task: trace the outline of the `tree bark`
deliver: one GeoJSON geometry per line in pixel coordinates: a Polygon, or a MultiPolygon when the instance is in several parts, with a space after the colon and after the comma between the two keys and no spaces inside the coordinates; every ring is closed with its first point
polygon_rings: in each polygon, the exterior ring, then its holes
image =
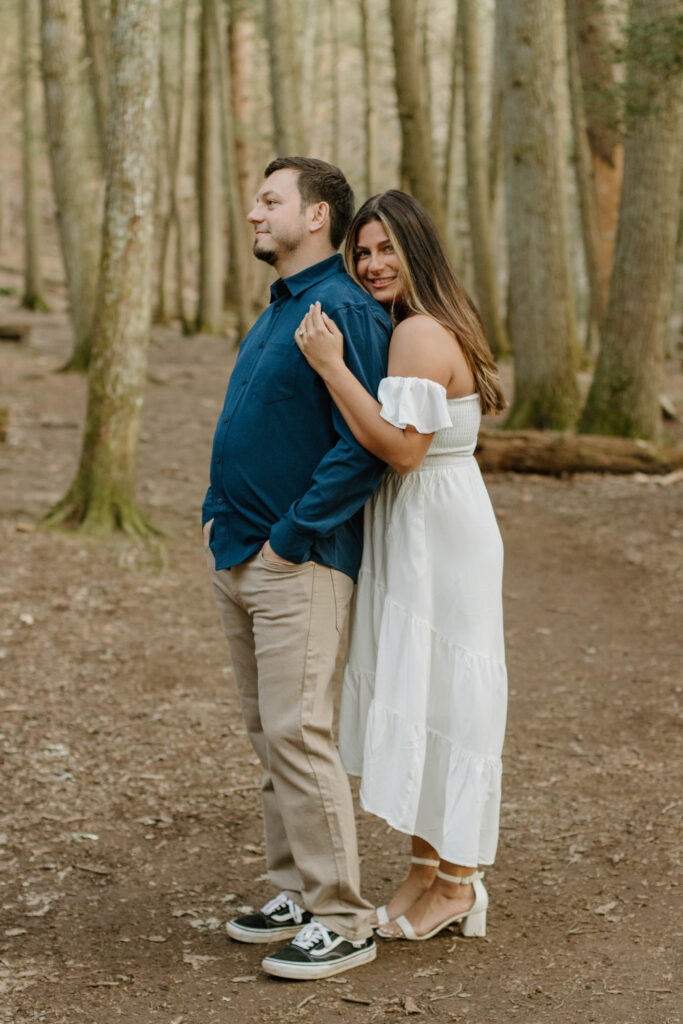
{"type": "Polygon", "coordinates": [[[443,195],[444,221],[446,228],[448,250],[455,262],[456,248],[454,241],[458,207],[457,172],[459,149],[458,142],[459,138],[458,131],[461,115],[463,89],[462,84],[463,73],[462,64],[462,2],[459,0],[454,16],[451,49],[451,64],[450,69],[448,122],[443,181],[443,195]]]}
{"type": "Polygon", "coordinates": [[[235,141],[237,169],[242,207],[245,215],[251,209],[256,179],[250,130],[254,118],[252,89],[255,40],[255,26],[253,18],[249,10],[237,4],[233,0],[230,4],[229,39],[229,59],[228,64],[230,71],[234,118],[235,141]]]}
{"type": "Polygon", "coordinates": [[[481,103],[482,85],[479,58],[480,50],[478,0],[460,0],[462,15],[462,49],[464,69],[464,95],[468,210],[472,245],[476,297],[487,337],[494,356],[498,358],[509,353],[509,341],[500,313],[496,280],[489,204],[488,173],[481,103]]]}
{"type": "Polygon", "coordinates": [[[81,30],[78,7],[70,0],[41,0],[42,21],[41,32],[43,75],[48,142],[59,234],[68,287],[71,318],[75,335],[74,351],[65,369],[84,370],[89,363],[92,325],[100,257],[100,212],[101,208],[100,187],[84,116],[84,91],[81,76],[81,30]]]}
{"type": "Polygon", "coordinates": [[[159,0],[113,0],[111,23],[111,69],[108,132],[108,162],[103,236],[103,258],[95,321],[85,429],[79,468],[69,492],[47,517],[48,525],[76,524],[89,533],[104,534],[116,531],[145,536],[151,527],[135,502],[136,468],[150,326],[153,257],[154,201],[158,113],[159,0]]]}
{"type": "Polygon", "coordinates": [[[232,91],[232,77],[229,69],[225,65],[228,53],[226,33],[217,0],[208,0],[212,9],[212,18],[221,115],[221,138],[225,171],[226,200],[229,218],[229,230],[235,285],[235,300],[237,311],[237,344],[246,335],[251,323],[251,309],[248,270],[250,257],[246,229],[246,222],[241,197],[238,169],[236,135],[232,91]]]}
{"type": "Polygon", "coordinates": [[[95,109],[95,115],[101,165],[103,172],[106,166],[106,133],[108,102],[108,68],[107,37],[101,8],[99,0],[81,0],[83,21],[85,29],[86,45],[89,63],[89,71],[95,109]]]}
{"type": "Polygon", "coordinates": [[[588,139],[583,87],[578,54],[578,0],[566,0],[568,77],[573,135],[573,159],[575,170],[586,270],[589,292],[589,309],[587,318],[585,347],[587,351],[596,354],[599,349],[599,334],[606,307],[607,294],[602,287],[600,263],[600,243],[597,200],[592,158],[588,139]]]}
{"type": "Polygon", "coordinates": [[[41,263],[42,238],[37,176],[41,114],[38,71],[39,61],[39,0],[20,0],[21,27],[22,148],[23,219],[24,223],[24,283],[22,306],[29,309],[46,309],[41,263]]]}
{"type": "Polygon", "coordinates": [[[223,176],[221,134],[221,97],[212,0],[201,0],[200,87],[198,137],[197,186],[199,205],[199,238],[200,256],[199,279],[199,298],[196,328],[201,331],[218,332],[222,328],[223,312],[224,268],[223,205],[223,176]]]}
{"type": "Polygon", "coordinates": [[[624,171],[612,283],[599,357],[581,422],[582,432],[657,440],[661,429],[659,398],[666,332],[673,292],[683,136],[683,73],[675,51],[676,23],[682,8],[677,0],[632,0],[627,57],[627,125],[624,148],[624,171]]]}
{"type": "Polygon", "coordinates": [[[683,449],[658,447],[648,443],[619,438],[603,438],[551,431],[530,431],[502,432],[481,430],[479,436],[475,455],[483,472],[509,471],[559,476],[567,474],[596,472],[618,474],[644,473],[649,474],[667,474],[683,468],[683,449]]]}
{"type": "Polygon", "coordinates": [[[302,74],[298,40],[294,31],[293,9],[289,0],[266,0],[266,27],[269,52],[275,150],[278,156],[305,155],[305,134],[303,125],[301,88],[302,74]]]}
{"type": "Polygon", "coordinates": [[[364,130],[365,142],[364,165],[364,185],[366,198],[376,194],[378,177],[377,120],[375,101],[375,58],[371,20],[370,4],[369,0],[359,0],[361,20],[361,46],[364,98],[364,130]]]}
{"type": "Polygon", "coordinates": [[[554,71],[553,10],[544,0],[498,0],[505,43],[503,102],[503,133],[509,278],[508,322],[515,359],[515,398],[507,424],[510,428],[531,427],[563,429],[573,424],[578,410],[578,390],[575,374],[575,330],[573,306],[570,297],[567,247],[565,238],[558,162],[554,71]]]}
{"type": "Polygon", "coordinates": [[[186,255],[185,230],[182,214],[180,187],[180,177],[183,159],[184,114],[185,110],[188,0],[181,0],[179,8],[179,48],[176,68],[177,96],[174,123],[171,127],[171,114],[168,101],[168,82],[162,41],[160,45],[160,62],[159,66],[161,123],[163,146],[167,167],[169,190],[169,204],[164,221],[162,237],[157,305],[156,315],[162,323],[167,315],[165,292],[167,255],[170,243],[172,228],[175,232],[175,313],[180,321],[184,333],[191,332],[184,299],[184,279],[186,255]]]}
{"type": "Polygon", "coordinates": [[[613,264],[623,170],[623,147],[619,132],[621,115],[617,74],[617,61],[620,38],[616,24],[614,7],[591,0],[571,0],[567,5],[568,18],[573,23],[586,118],[586,130],[592,159],[597,215],[598,247],[598,277],[595,283],[601,325],[606,313],[613,264]]]}
{"type": "Polygon", "coordinates": [[[402,187],[411,193],[429,212],[437,225],[441,224],[443,213],[440,191],[438,187],[430,124],[425,73],[422,58],[418,18],[418,0],[390,0],[390,7],[395,67],[395,80],[401,130],[401,177],[402,187]]]}

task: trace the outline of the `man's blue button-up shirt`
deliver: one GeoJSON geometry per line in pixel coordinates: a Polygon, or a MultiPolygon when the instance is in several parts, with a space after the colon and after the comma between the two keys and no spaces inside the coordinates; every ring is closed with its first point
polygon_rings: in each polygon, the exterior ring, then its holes
{"type": "Polygon", "coordinates": [[[297,563],[312,560],[335,568],[356,579],[362,551],[362,507],[377,485],[386,466],[358,444],[332,400],[321,378],[307,365],[294,340],[295,331],[312,302],[318,301],[341,330],[345,340],[345,362],[373,396],[386,370],[391,323],[387,313],[346,274],[340,255],[335,255],[271,286],[271,303],[244,339],[230,381],[213,442],[210,483],[203,506],[203,523],[213,519],[210,543],[219,570],[243,563],[269,539],[278,556],[297,563]]]}

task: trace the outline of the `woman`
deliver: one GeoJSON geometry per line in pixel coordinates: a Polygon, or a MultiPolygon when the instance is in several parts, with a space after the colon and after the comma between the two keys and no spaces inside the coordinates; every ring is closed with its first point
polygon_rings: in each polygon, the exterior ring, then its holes
{"type": "Polygon", "coordinates": [[[473,454],[482,413],[501,411],[506,405],[478,313],[451,268],[425,210],[409,195],[393,189],[365,202],[350,228],[345,255],[348,271],[362,287],[390,309],[396,326],[390,343],[388,376],[380,384],[376,401],[343,364],[343,336],[317,304],[310,309],[295,336],[302,353],[319,374],[358,441],[391,467],[366,509],[363,558],[356,595],[342,698],[339,747],[347,771],[362,776],[361,806],[413,837],[409,874],[386,906],[377,909],[378,934],[390,938],[426,939],[458,920],[465,935],[485,935],[488,897],[477,868],[494,860],[498,834],[501,762],[507,691],[502,618],[502,543],[488,495],[473,454]]]}

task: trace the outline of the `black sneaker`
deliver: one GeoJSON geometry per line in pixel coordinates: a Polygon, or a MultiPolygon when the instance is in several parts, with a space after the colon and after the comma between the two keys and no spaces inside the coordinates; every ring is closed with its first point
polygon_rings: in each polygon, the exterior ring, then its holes
{"type": "Polygon", "coordinates": [[[297,980],[312,980],[329,977],[365,963],[372,961],[376,958],[376,945],[372,937],[354,942],[348,940],[332,931],[315,919],[301,929],[292,942],[262,961],[262,967],[267,973],[279,977],[297,980]]]}
{"type": "Polygon", "coordinates": [[[311,918],[310,912],[304,910],[284,894],[280,893],[263,906],[260,911],[228,921],[225,927],[229,936],[238,941],[249,943],[261,943],[294,937],[311,918]]]}

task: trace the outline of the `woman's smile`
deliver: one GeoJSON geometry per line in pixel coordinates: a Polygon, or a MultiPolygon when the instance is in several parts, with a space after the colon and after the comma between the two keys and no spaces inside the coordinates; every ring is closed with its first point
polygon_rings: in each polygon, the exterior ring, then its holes
{"type": "Polygon", "coordinates": [[[400,263],[397,255],[382,223],[376,219],[363,224],[358,232],[355,251],[356,272],[363,287],[379,301],[388,304],[394,302],[400,295],[402,287],[400,263]]]}

